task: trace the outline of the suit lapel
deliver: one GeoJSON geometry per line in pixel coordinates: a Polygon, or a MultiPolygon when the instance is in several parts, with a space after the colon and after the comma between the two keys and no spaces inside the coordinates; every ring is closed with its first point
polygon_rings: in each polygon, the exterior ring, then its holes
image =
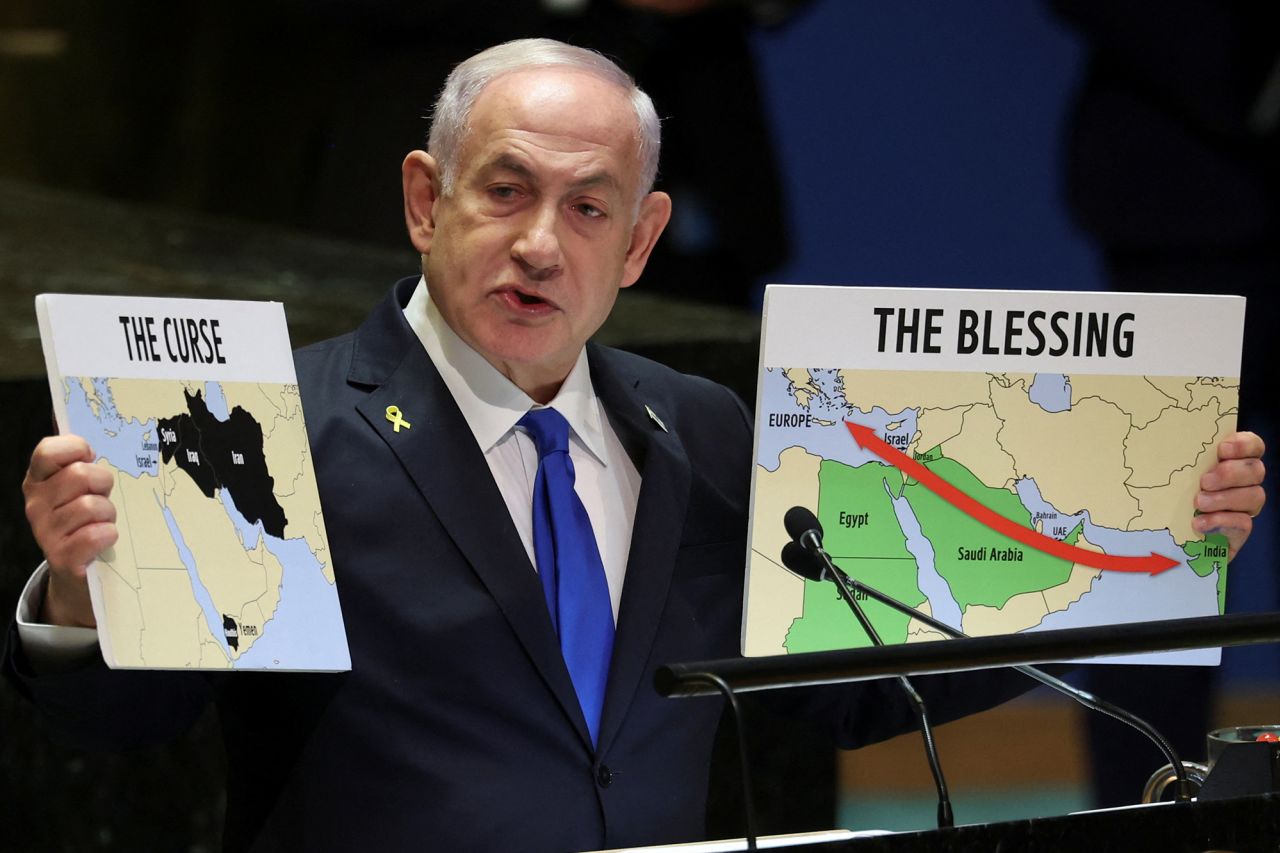
{"type": "Polygon", "coordinates": [[[603,753],[613,740],[626,715],[648,662],[666,600],[687,510],[690,482],[689,462],[678,437],[659,427],[645,409],[644,388],[633,378],[618,373],[598,347],[591,350],[593,384],[614,429],[641,473],[641,487],[637,506],[601,726],[599,749],[603,753]]]}
{"type": "Polygon", "coordinates": [[[403,318],[399,307],[408,295],[401,292],[393,317],[383,310],[360,329],[351,377],[355,383],[375,385],[356,408],[398,459],[505,616],[524,649],[589,748],[589,735],[548,614],[542,588],[483,456],[445,384],[403,318]],[[386,411],[395,405],[410,427],[396,430],[386,411]]]}

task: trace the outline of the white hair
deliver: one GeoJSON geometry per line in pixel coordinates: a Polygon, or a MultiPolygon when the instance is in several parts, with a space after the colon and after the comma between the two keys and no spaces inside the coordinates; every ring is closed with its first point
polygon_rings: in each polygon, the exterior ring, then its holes
{"type": "Polygon", "coordinates": [[[428,144],[429,152],[439,164],[443,194],[451,194],[456,178],[460,151],[467,132],[471,113],[480,94],[487,85],[503,75],[530,69],[553,67],[565,67],[585,72],[620,88],[629,98],[637,118],[636,141],[640,172],[638,201],[651,190],[657,172],[660,144],[660,122],[650,97],[615,63],[598,52],[549,39],[537,38],[510,41],[487,49],[460,63],[449,75],[433,109],[428,144]]]}

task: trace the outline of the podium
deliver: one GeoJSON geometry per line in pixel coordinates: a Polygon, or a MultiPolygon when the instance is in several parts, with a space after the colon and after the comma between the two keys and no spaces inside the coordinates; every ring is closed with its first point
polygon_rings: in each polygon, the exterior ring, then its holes
{"type": "Polygon", "coordinates": [[[1147,853],[1203,853],[1207,851],[1234,851],[1238,853],[1263,853],[1280,850],[1280,793],[1234,799],[1157,804],[1059,816],[886,835],[785,848],[789,850],[822,853],[990,853],[994,851],[1017,851],[1021,853],[1147,853]]]}
{"type": "MultiPolygon", "coordinates": [[[[662,696],[683,697],[841,683],[902,674],[926,674],[1051,661],[1075,660],[1123,653],[1274,642],[1280,639],[1280,612],[1092,627],[751,659],[741,658],[666,665],[657,671],[654,686],[662,696]]],[[[1280,752],[1270,749],[1267,792],[1234,798],[1155,804],[1048,817],[787,846],[783,849],[860,853],[988,853],[992,851],[1085,851],[1089,853],[1159,851],[1258,853],[1280,851],[1280,752]]]]}
{"type": "MultiPolygon", "coordinates": [[[[760,837],[760,850],[809,851],[813,853],[994,853],[1220,853],[1271,853],[1280,849],[1280,792],[1232,799],[1160,803],[1022,820],[966,825],[947,829],[863,835],[832,840],[811,840],[789,836],[760,837]]],[[[748,849],[744,839],[621,849],[610,853],[734,853],[748,849]]]]}

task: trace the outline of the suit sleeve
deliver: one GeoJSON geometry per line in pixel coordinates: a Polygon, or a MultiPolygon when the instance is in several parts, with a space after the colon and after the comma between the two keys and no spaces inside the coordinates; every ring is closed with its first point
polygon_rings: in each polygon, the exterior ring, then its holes
{"type": "Polygon", "coordinates": [[[87,666],[70,672],[38,676],[23,653],[16,625],[11,624],[7,633],[2,664],[5,678],[38,708],[57,739],[68,746],[97,750],[142,748],[168,742],[186,731],[199,717],[212,696],[208,680],[199,673],[109,670],[99,657],[87,666]]]}

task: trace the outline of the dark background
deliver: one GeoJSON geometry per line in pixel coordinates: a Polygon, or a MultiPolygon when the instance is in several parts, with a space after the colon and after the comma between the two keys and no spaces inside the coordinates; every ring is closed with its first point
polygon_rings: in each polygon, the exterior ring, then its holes
{"type": "MultiPolygon", "coordinates": [[[[296,344],[351,328],[396,275],[414,272],[399,207],[399,161],[424,138],[430,101],[451,64],[504,38],[546,34],[594,46],[620,59],[654,97],[665,123],[661,186],[675,198],[676,217],[640,287],[659,301],[626,294],[611,340],[731,384],[749,399],[754,387],[753,309],[765,281],[1054,289],[1119,289],[1246,293],[1250,298],[1244,422],[1274,435],[1272,292],[1277,281],[1277,86],[1277,13],[1259,4],[1218,0],[1170,0],[1155,17],[1147,3],[1070,0],[989,6],[852,2],[714,3],[697,14],[672,16],[591,0],[576,14],[553,14],[552,3],[497,0],[176,4],[9,0],[0,11],[0,322],[4,337],[0,471],[0,611],[7,615],[38,556],[23,524],[19,484],[30,448],[49,427],[47,394],[33,350],[30,292],[65,289],[273,297],[288,304],[296,344]]],[[[212,718],[171,749],[125,756],[92,755],[58,747],[10,688],[0,684],[0,847],[37,850],[216,850],[223,767],[212,718]]],[[[1195,757],[1206,714],[1214,694],[1276,690],[1280,665],[1275,649],[1228,650],[1221,672],[1112,673],[1114,690],[1136,685],[1139,713],[1175,709],[1195,757]]],[[[782,752],[759,749],[770,829],[833,824],[833,759],[821,747],[791,743],[782,752]]],[[[1275,534],[1269,515],[1233,574],[1229,610],[1276,609],[1275,534]]],[[[1095,732],[1099,769],[1111,758],[1141,778],[1160,761],[1104,729],[1095,732]]],[[[725,761],[715,819],[727,834],[736,818],[733,762],[725,761]]],[[[760,741],[771,742],[776,728],[764,721],[760,741]]]]}

